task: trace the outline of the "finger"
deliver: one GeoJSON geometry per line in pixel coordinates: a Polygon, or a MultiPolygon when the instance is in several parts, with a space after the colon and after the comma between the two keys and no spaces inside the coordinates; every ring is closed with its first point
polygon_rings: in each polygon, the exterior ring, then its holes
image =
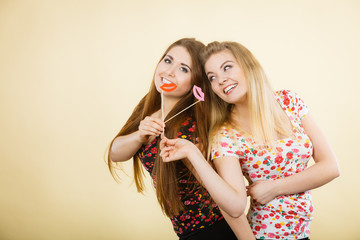
{"type": "Polygon", "coordinates": [[[166,140],[168,139],[164,138],[166,139],[162,139],[160,142],[160,149],[163,150],[166,146],[166,140]]]}
{"type": "Polygon", "coordinates": [[[162,119],[154,117],[151,117],[152,120],[156,122],[160,125],[163,126],[164,125],[162,119]]]}
{"type": "Polygon", "coordinates": [[[153,129],[153,130],[158,132],[159,134],[164,131],[163,130],[163,129],[159,124],[152,121],[148,122],[146,122],[144,123],[144,127],[146,127],[148,129],[153,129]]]}
{"type": "Polygon", "coordinates": [[[154,125],[155,126],[160,130],[162,131],[163,129],[164,124],[163,124],[162,120],[158,118],[150,117],[149,121],[153,123],[154,125]]]}
{"type": "Polygon", "coordinates": [[[149,130],[145,129],[141,129],[143,130],[140,130],[140,135],[145,136],[157,136],[159,135],[157,131],[154,131],[150,129],[149,130]]]}
{"type": "Polygon", "coordinates": [[[165,138],[167,141],[166,140],[166,145],[169,145],[167,146],[172,145],[170,146],[175,146],[178,140],[179,139],[169,139],[165,137],[165,138]]]}

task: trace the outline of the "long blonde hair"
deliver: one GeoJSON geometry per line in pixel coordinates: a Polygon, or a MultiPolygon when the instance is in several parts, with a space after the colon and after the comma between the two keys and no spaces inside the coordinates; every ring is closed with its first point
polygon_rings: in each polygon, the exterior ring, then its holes
{"type": "MultiPolygon", "coordinates": [[[[171,217],[180,213],[178,212],[185,209],[179,197],[176,166],[176,162],[164,163],[157,154],[152,173],[153,180],[156,179],[156,193],[158,201],[163,211],[167,216],[171,217]]],[[[166,125],[166,136],[169,138],[175,138],[180,127],[187,117],[192,116],[196,122],[196,126],[193,138],[193,143],[197,137],[201,145],[201,151],[205,152],[208,147],[208,127],[209,121],[207,115],[205,114],[208,110],[206,105],[202,102],[197,104],[171,120],[166,125]]],[[[110,144],[110,149],[116,137],[127,135],[138,130],[139,125],[141,120],[159,110],[161,106],[161,98],[160,94],[156,89],[153,76],[153,78],[149,92],[145,95],[135,108],[133,112],[123,127],[110,144]]],[[[183,38],[171,44],[162,56],[159,63],[172,48],[176,46],[182,46],[187,50],[191,57],[192,61],[191,84],[201,87],[206,94],[210,91],[206,83],[206,78],[202,70],[199,57],[200,51],[205,45],[193,38],[183,38]]],[[[134,179],[138,192],[142,193],[144,191],[143,170],[139,157],[136,153],[133,158],[134,179]]],[[[174,115],[193,103],[196,99],[190,90],[173,108],[165,118],[165,120],[174,115]]],[[[117,170],[121,169],[118,163],[112,161],[109,150],[107,160],[109,169],[111,174],[115,180],[119,181],[120,177],[117,170]]],[[[189,175],[192,176],[189,170],[189,175]]]]}
{"type": "MultiPolygon", "coordinates": [[[[244,46],[236,42],[224,41],[226,42],[219,42],[215,41],[207,45],[203,50],[201,54],[202,64],[205,65],[206,61],[214,54],[218,53],[225,50],[229,50],[233,55],[242,69],[244,73],[247,82],[248,90],[247,94],[250,114],[251,133],[254,139],[261,145],[272,145],[278,137],[279,135],[288,136],[292,134],[292,129],[288,119],[283,117],[285,114],[278,114],[282,111],[274,95],[273,91],[262,67],[252,53],[244,46]]],[[[236,125],[231,117],[233,105],[225,102],[219,97],[213,93],[210,95],[212,108],[210,128],[211,132],[212,132],[217,131],[218,128],[225,123],[229,123],[236,127],[236,125]]],[[[210,132],[210,136],[214,135],[210,132]]],[[[207,81],[209,86],[211,84],[207,81]]]]}

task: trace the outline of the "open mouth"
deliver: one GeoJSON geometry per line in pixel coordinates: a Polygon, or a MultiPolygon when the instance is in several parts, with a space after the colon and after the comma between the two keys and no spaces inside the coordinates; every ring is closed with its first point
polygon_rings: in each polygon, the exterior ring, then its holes
{"type": "Polygon", "coordinates": [[[236,83],[234,84],[232,84],[226,87],[223,91],[225,94],[230,94],[235,87],[237,87],[238,84],[236,83]]]}
{"type": "Polygon", "coordinates": [[[177,87],[177,85],[171,82],[164,78],[161,78],[161,82],[164,83],[159,87],[164,91],[169,92],[174,91],[177,87]]]}

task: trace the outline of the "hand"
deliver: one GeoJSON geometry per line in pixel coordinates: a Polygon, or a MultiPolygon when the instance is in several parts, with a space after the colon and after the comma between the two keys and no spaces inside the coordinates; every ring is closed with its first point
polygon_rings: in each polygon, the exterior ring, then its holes
{"type": "Polygon", "coordinates": [[[151,117],[147,116],[146,118],[141,121],[138,129],[139,131],[139,135],[141,142],[146,142],[150,139],[149,138],[153,136],[154,137],[159,136],[163,131],[163,123],[161,119],[155,117],[151,117]]]}
{"type": "Polygon", "coordinates": [[[190,152],[191,152],[192,148],[196,148],[197,149],[195,145],[189,141],[184,139],[178,139],[180,138],[174,139],[168,139],[162,135],[162,139],[160,143],[160,151],[161,149],[160,155],[162,158],[164,162],[169,162],[178,160],[183,159],[188,157],[190,152]]]}
{"type": "Polygon", "coordinates": [[[276,180],[260,180],[246,187],[247,189],[247,195],[252,197],[255,201],[261,204],[265,204],[269,202],[274,199],[278,195],[276,189],[277,184],[276,180]]]}

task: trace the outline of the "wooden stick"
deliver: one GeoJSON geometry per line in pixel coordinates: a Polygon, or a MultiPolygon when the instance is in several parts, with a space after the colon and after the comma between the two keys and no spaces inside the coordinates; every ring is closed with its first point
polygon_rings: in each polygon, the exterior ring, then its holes
{"type": "Polygon", "coordinates": [[[173,116],[165,121],[164,124],[178,115],[186,110],[199,102],[201,101],[199,99],[198,101],[192,104],[184,109],[173,116]]]}
{"type": "Polygon", "coordinates": [[[164,117],[165,119],[164,112],[164,102],[163,89],[161,92],[161,104],[162,116],[163,128],[163,132],[165,135],[165,126],[164,117]]]}

